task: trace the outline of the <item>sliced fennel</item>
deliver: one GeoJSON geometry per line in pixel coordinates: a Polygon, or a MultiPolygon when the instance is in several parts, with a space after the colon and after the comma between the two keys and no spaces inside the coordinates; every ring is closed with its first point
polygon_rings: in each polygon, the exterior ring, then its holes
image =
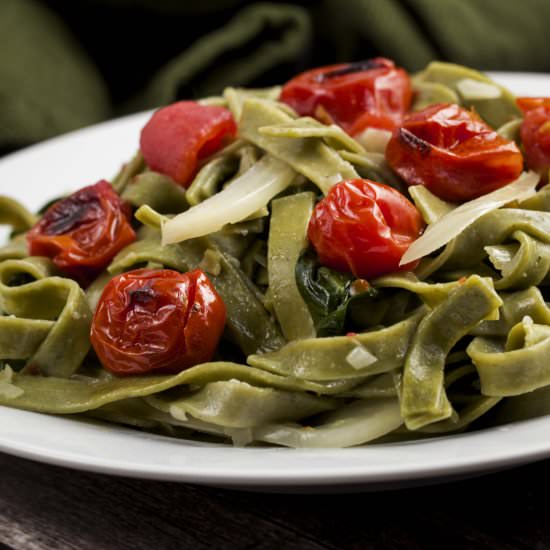
{"type": "Polygon", "coordinates": [[[494,84],[480,81],[469,78],[465,78],[456,82],[457,89],[464,99],[469,100],[473,100],[496,99],[501,97],[502,93],[499,87],[494,84]]]}
{"type": "Polygon", "coordinates": [[[223,190],[197,205],[162,224],[162,245],[174,243],[206,235],[220,230],[224,225],[241,221],[268,204],[271,199],[285,189],[292,181],[297,173],[287,164],[269,155],[265,156],[223,190]]]}
{"type": "Polygon", "coordinates": [[[461,205],[439,219],[434,223],[428,226],[424,234],[415,241],[401,258],[400,265],[409,263],[428,255],[446,244],[486,213],[499,208],[512,201],[521,201],[535,194],[537,185],[540,177],[534,172],[526,172],[513,182],[497,190],[461,205]]]}

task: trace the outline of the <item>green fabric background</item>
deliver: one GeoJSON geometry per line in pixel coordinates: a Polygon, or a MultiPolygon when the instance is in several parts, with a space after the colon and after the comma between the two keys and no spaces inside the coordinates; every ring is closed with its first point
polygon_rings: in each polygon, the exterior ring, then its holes
{"type": "Polygon", "coordinates": [[[306,67],[345,60],[356,60],[384,54],[410,70],[417,70],[434,58],[449,60],[483,69],[550,71],[550,47],[546,44],[550,22],[550,0],[329,0],[267,3],[229,0],[0,0],[0,151],[8,151],[113,116],[182,99],[220,92],[224,85],[265,85],[283,81],[306,67]]]}

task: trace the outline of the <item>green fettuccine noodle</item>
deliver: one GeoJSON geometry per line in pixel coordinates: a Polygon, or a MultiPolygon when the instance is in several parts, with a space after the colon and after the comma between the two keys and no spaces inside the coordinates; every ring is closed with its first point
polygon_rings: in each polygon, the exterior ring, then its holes
{"type": "Polygon", "coordinates": [[[531,318],[526,316],[522,321],[514,326],[509,332],[505,343],[484,337],[476,337],[468,347],[467,351],[478,371],[481,384],[481,393],[488,396],[501,397],[529,392],[550,384],[550,367],[548,361],[548,355],[550,351],[550,326],[535,324],[531,318]]]}
{"type": "Polygon", "coordinates": [[[13,230],[16,232],[26,231],[37,222],[38,218],[20,203],[12,198],[5,196],[0,196],[0,224],[12,226],[13,230]]]}
{"type": "Polygon", "coordinates": [[[376,152],[355,153],[347,150],[339,150],[339,155],[345,160],[352,164],[359,174],[362,177],[389,185],[397,189],[402,192],[405,192],[405,185],[392,171],[389,167],[385,159],[384,155],[376,152]]]}
{"type": "Polygon", "coordinates": [[[546,185],[535,194],[528,198],[524,200],[519,204],[519,208],[527,210],[536,210],[541,211],[550,212],[550,185],[546,185]]]}
{"type": "Polygon", "coordinates": [[[514,141],[519,145],[521,144],[520,132],[521,126],[523,119],[518,118],[504,124],[497,129],[497,133],[506,139],[514,141]]]}
{"type": "Polygon", "coordinates": [[[307,393],[255,386],[243,381],[232,379],[223,381],[210,382],[199,390],[175,399],[162,396],[151,396],[148,401],[178,420],[186,420],[188,414],[196,419],[228,428],[250,428],[274,422],[282,422],[304,418],[335,408],[338,402],[332,398],[314,396],[307,393]]]}
{"type": "Polygon", "coordinates": [[[425,186],[420,185],[416,185],[409,188],[409,192],[417,208],[420,212],[424,220],[428,224],[432,224],[454,209],[455,205],[451,203],[442,200],[431,193],[425,186]]]}
{"type": "MultiPolygon", "coordinates": [[[[401,271],[366,281],[323,264],[307,238],[308,223],[316,203],[340,180],[363,177],[393,186],[413,201],[427,225],[441,222],[457,205],[441,200],[423,186],[408,187],[390,168],[382,152],[386,136],[378,133],[381,146],[373,153],[339,127],[299,115],[279,100],[280,87],[262,89],[227,88],[222,95],[205,99],[201,103],[229,108],[238,124],[237,136],[215,153],[200,159],[197,170],[186,188],[147,166],[139,151],[112,180],[115,191],[134,209],[135,242],[123,248],[84,290],[48,258],[30,256],[26,232],[41,218],[11,198],[0,196],[0,222],[13,228],[10,238],[0,250],[0,405],[53,414],[80,415],[179,437],[248,444],[266,444],[310,448],[357,446],[375,440],[386,442],[425,438],[550,413],[550,308],[548,303],[550,276],[550,184],[528,198],[485,213],[441,248],[428,255],[410,272],[401,271]],[[103,369],[90,345],[91,319],[107,283],[125,271],[141,268],[204,271],[225,303],[227,314],[225,330],[211,362],[195,365],[176,374],[149,374],[117,377],[103,369]],[[192,211],[213,196],[216,210],[199,237],[163,246],[160,232],[171,217],[190,210],[199,226],[212,201],[192,211]],[[285,185],[269,187],[286,170],[285,185]],[[225,189],[235,204],[224,205],[225,189]]],[[[457,103],[474,110],[504,137],[520,143],[521,115],[509,91],[479,72],[453,64],[434,62],[413,77],[414,111],[435,103],[457,103]]]]}
{"type": "Polygon", "coordinates": [[[394,378],[395,374],[393,371],[391,372],[373,376],[349,391],[341,394],[344,397],[350,397],[363,399],[376,398],[393,397],[397,396],[397,390],[394,378]]]}
{"type": "Polygon", "coordinates": [[[422,73],[419,74],[417,78],[413,79],[413,83],[415,94],[413,105],[413,111],[419,111],[433,104],[444,103],[449,103],[460,104],[460,99],[457,93],[449,86],[439,82],[426,80],[421,77],[422,73]]]}
{"type": "MultiPolygon", "coordinates": [[[[452,404],[454,412],[450,418],[424,426],[417,432],[428,434],[433,434],[462,431],[501,402],[501,397],[488,397],[480,395],[475,384],[478,383],[478,377],[474,378],[474,382],[455,390],[455,386],[461,386],[476,374],[476,368],[470,364],[466,364],[448,372],[445,376],[444,385],[449,399],[452,404]]],[[[461,356],[466,354],[461,352],[461,356]]],[[[449,364],[449,355],[447,364],[449,364]]]]}
{"type": "Polygon", "coordinates": [[[521,113],[515,102],[515,97],[505,88],[482,73],[470,68],[450,63],[432,62],[422,71],[413,77],[413,88],[418,87],[421,98],[415,106],[417,109],[432,103],[459,103],[467,107],[472,108],[487,122],[496,129],[515,118],[519,118],[521,113]],[[495,90],[493,94],[484,90],[486,97],[482,94],[477,95],[473,92],[467,93],[468,88],[472,88],[471,82],[489,85],[495,90]],[[431,89],[432,98],[427,97],[426,88],[427,83],[440,85],[431,89]],[[452,94],[456,94],[460,101],[456,101],[452,94]],[[448,90],[444,91],[445,86],[448,90]]]}
{"type": "Polygon", "coordinates": [[[425,310],[421,309],[403,321],[384,329],[348,336],[304,339],[290,342],[277,351],[260,355],[252,355],[247,359],[250,365],[275,373],[309,380],[322,381],[363,378],[369,375],[387,372],[402,366],[411,341],[422,318],[425,314],[425,310]],[[373,361],[359,369],[349,361],[349,354],[356,348],[363,348],[372,356],[373,361]]]}
{"type": "Polygon", "coordinates": [[[125,188],[121,196],[131,204],[137,208],[143,205],[147,205],[159,212],[165,214],[169,213],[173,214],[178,213],[186,209],[188,205],[185,192],[181,187],[168,177],[162,174],[150,171],[146,171],[134,177],[131,181],[125,188]]]}
{"type": "Polygon", "coordinates": [[[489,245],[499,245],[510,239],[516,231],[522,231],[528,235],[537,239],[544,243],[550,243],[550,212],[512,208],[506,208],[492,211],[484,215],[462,232],[454,241],[454,248],[442,267],[446,269],[456,269],[475,266],[486,258],[487,254],[485,247],[489,245]]]}
{"type": "Polygon", "coordinates": [[[219,188],[231,175],[235,174],[238,166],[238,161],[236,157],[232,155],[216,157],[203,166],[196,176],[186,192],[186,198],[189,204],[193,206],[211,197],[217,192],[219,188]]]}
{"type": "Polygon", "coordinates": [[[113,177],[112,184],[113,186],[118,193],[122,193],[126,187],[132,180],[136,176],[146,169],[146,164],[140,151],[139,150],[130,161],[122,166],[118,174],[113,177]]]}
{"type": "Polygon", "coordinates": [[[491,424],[502,424],[544,416],[550,414],[550,386],[545,386],[537,390],[506,398],[501,400],[500,404],[489,416],[491,424]]]}
{"type": "Polygon", "coordinates": [[[421,321],[415,334],[404,364],[401,403],[401,411],[407,427],[411,429],[418,429],[428,424],[449,418],[453,411],[443,386],[445,359],[455,344],[481,321],[494,313],[502,302],[488,281],[474,275],[452,292],[421,321]]]}
{"type": "Polygon", "coordinates": [[[290,341],[315,336],[315,329],[312,317],[299,291],[294,274],[298,258],[307,245],[306,229],[314,206],[314,197],[312,193],[302,193],[273,200],[268,247],[268,280],[273,307],[278,320],[286,339],[290,341]]]}
{"type": "Polygon", "coordinates": [[[29,258],[24,260],[6,260],[0,264],[0,307],[4,314],[0,319],[2,329],[0,338],[5,344],[2,354],[5,359],[25,359],[25,370],[34,373],[41,373],[48,376],[69,377],[77,370],[89,349],[89,329],[91,321],[91,312],[85,295],[75,281],[53,275],[54,270],[49,262],[39,258],[29,258]],[[11,336],[19,338],[7,343],[11,336]]]}
{"type": "Polygon", "coordinates": [[[338,125],[325,125],[310,117],[302,117],[289,122],[260,127],[259,132],[261,135],[274,137],[297,139],[310,138],[322,138],[328,145],[337,150],[342,150],[361,155],[366,153],[364,147],[357,141],[344,132],[338,125]]]}
{"type": "Polygon", "coordinates": [[[329,384],[315,383],[276,375],[246,366],[227,362],[215,362],[198,365],[176,375],[138,376],[117,378],[108,376],[77,376],[70,378],[28,376],[20,373],[13,373],[10,383],[23,392],[16,398],[0,396],[0,404],[41,412],[56,414],[70,414],[86,412],[116,401],[137,397],[145,397],[181,386],[204,386],[210,383],[235,379],[258,387],[277,388],[285,391],[312,392],[321,395],[330,395],[351,389],[350,384],[329,384]]]}
{"type": "Polygon", "coordinates": [[[485,247],[490,261],[503,277],[495,282],[495,289],[507,289],[512,288],[516,289],[527,288],[541,284],[546,279],[550,266],[550,245],[530,236],[522,231],[515,231],[510,238],[518,242],[520,246],[513,244],[489,246],[485,247]]]}
{"type": "Polygon", "coordinates": [[[239,128],[239,135],[243,138],[268,152],[277,158],[287,163],[298,172],[316,184],[323,193],[327,192],[333,184],[344,179],[352,179],[359,176],[351,164],[341,158],[336,151],[326,144],[321,137],[299,137],[292,130],[291,123],[293,119],[277,105],[258,99],[246,99],[243,105],[239,128]],[[286,124],[286,133],[273,136],[261,132],[261,127],[286,124]]]}
{"type": "Polygon", "coordinates": [[[0,248],[0,261],[8,259],[22,259],[28,256],[28,248],[25,234],[19,234],[13,238],[4,246],[0,248]]]}
{"type": "Polygon", "coordinates": [[[419,281],[415,276],[409,273],[398,274],[381,277],[373,281],[373,286],[380,288],[399,288],[407,290],[416,294],[421,298],[424,303],[433,308],[447,298],[451,292],[455,290],[460,284],[458,281],[447,283],[427,283],[419,281]]]}
{"type": "MultiPolygon", "coordinates": [[[[255,98],[262,99],[274,102],[279,98],[281,90],[281,86],[273,86],[275,87],[260,89],[251,89],[228,87],[224,89],[224,97],[227,103],[227,106],[234,116],[235,120],[239,121],[241,117],[244,101],[251,98],[255,98]]],[[[289,114],[293,115],[292,110],[288,106],[289,114]]]]}
{"type": "Polygon", "coordinates": [[[363,444],[381,437],[399,428],[403,422],[401,417],[397,400],[391,399],[359,400],[340,408],[321,419],[320,423],[314,426],[284,425],[267,426],[253,430],[253,439],[285,446],[299,448],[316,448],[349,447],[363,444]]]}
{"type": "Polygon", "coordinates": [[[535,323],[550,325],[550,311],[539,289],[535,287],[531,287],[528,289],[511,293],[502,293],[501,296],[503,303],[499,310],[499,318],[496,320],[485,320],[472,330],[471,334],[483,336],[497,337],[506,337],[510,330],[526,316],[530,317],[535,323]]]}

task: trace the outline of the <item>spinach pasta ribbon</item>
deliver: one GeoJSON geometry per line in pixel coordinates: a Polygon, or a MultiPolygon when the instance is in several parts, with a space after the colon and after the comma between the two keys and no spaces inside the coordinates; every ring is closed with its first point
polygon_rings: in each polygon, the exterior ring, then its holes
{"type": "MultiPolygon", "coordinates": [[[[233,380],[237,380],[259,388],[272,388],[286,392],[311,392],[320,396],[333,394],[340,390],[340,386],[293,379],[273,374],[246,366],[228,362],[214,362],[198,365],[175,375],[130,376],[122,378],[116,378],[105,376],[99,378],[92,375],[83,375],[71,378],[50,377],[46,378],[30,376],[20,373],[14,373],[11,380],[12,385],[22,390],[20,396],[14,399],[0,396],[0,404],[8,404],[15,407],[54,414],[73,414],[87,412],[115,402],[140,397],[144,397],[175,389],[182,390],[171,394],[172,399],[181,399],[186,393],[190,395],[188,386],[205,387],[209,384],[233,380]],[[71,395],[71,399],[66,399],[67,395],[71,395]]],[[[331,408],[333,401],[320,399],[320,403],[326,403],[321,409],[331,408]]]]}
{"type": "Polygon", "coordinates": [[[303,339],[290,342],[277,351],[248,356],[248,364],[281,375],[314,381],[363,380],[368,376],[387,372],[402,367],[410,344],[419,325],[426,312],[425,308],[420,308],[407,319],[386,328],[354,335],[303,339]],[[357,364],[349,359],[349,354],[359,347],[370,359],[363,364],[357,364]]]}
{"type": "Polygon", "coordinates": [[[476,337],[468,347],[467,351],[478,371],[481,384],[481,391],[483,395],[500,397],[517,395],[535,390],[550,385],[550,366],[548,359],[550,352],[550,326],[535,324],[530,317],[526,316],[522,321],[514,326],[509,332],[505,344],[500,341],[484,337],[476,337]]]}
{"type": "Polygon", "coordinates": [[[0,263],[0,307],[3,314],[0,318],[0,359],[7,361],[23,361],[25,371],[42,374],[47,376],[68,377],[77,371],[89,349],[89,329],[91,321],[91,312],[85,294],[75,281],[57,276],[49,259],[29,257],[23,260],[6,260],[0,263]]]}
{"type": "Polygon", "coordinates": [[[401,411],[407,428],[414,430],[435,422],[451,417],[453,411],[444,388],[444,370],[446,357],[457,342],[466,335],[482,320],[493,315],[502,303],[490,282],[474,275],[460,285],[443,301],[422,319],[414,336],[404,364],[401,401],[401,411]]]}
{"type": "Polygon", "coordinates": [[[282,110],[279,106],[261,99],[245,99],[243,106],[239,130],[239,135],[248,141],[265,150],[277,158],[287,163],[298,172],[316,184],[323,193],[327,192],[333,184],[343,179],[352,179],[359,176],[351,164],[346,161],[317,134],[305,134],[292,130],[293,118],[282,110]],[[273,129],[262,132],[261,128],[268,128],[277,125],[282,131],[274,133],[273,129]]]}
{"type": "Polygon", "coordinates": [[[486,246],[499,245],[513,237],[516,232],[523,232],[531,237],[539,240],[543,243],[550,243],[550,212],[512,208],[506,208],[489,212],[463,231],[454,241],[454,249],[446,261],[442,269],[457,269],[473,267],[480,263],[487,255],[486,246]]]}

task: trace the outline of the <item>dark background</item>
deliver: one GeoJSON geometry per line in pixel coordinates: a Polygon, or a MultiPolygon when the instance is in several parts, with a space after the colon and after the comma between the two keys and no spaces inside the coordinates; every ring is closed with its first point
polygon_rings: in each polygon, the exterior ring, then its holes
{"type": "Polygon", "coordinates": [[[257,86],[280,83],[307,67],[339,61],[353,61],[384,54],[412,72],[420,69],[433,59],[447,60],[482,69],[550,71],[548,28],[550,21],[550,3],[546,0],[350,0],[303,0],[296,2],[255,2],[236,0],[0,0],[0,150],[4,152],[111,117],[164,104],[180,99],[218,93],[227,85],[257,86]]]}

